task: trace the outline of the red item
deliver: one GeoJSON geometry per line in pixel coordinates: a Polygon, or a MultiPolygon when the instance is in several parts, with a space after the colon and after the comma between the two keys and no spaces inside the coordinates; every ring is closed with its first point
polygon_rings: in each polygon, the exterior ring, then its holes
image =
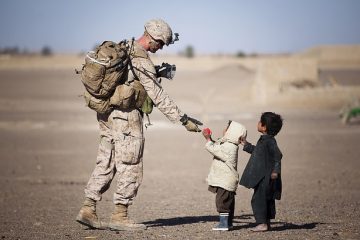
{"type": "Polygon", "coordinates": [[[209,128],[205,128],[204,130],[203,128],[203,132],[207,135],[211,135],[212,133],[212,132],[209,128]]]}

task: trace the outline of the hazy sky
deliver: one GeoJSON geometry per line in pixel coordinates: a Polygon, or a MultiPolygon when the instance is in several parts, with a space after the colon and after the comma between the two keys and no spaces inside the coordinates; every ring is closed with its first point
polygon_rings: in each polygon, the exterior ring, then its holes
{"type": "Polygon", "coordinates": [[[137,38],[143,33],[143,26],[146,21],[153,18],[162,18],[168,22],[174,31],[180,33],[180,41],[168,48],[164,48],[164,53],[176,53],[182,50],[188,45],[193,46],[196,53],[234,53],[241,51],[248,53],[272,53],[301,51],[314,46],[324,44],[360,44],[360,0],[211,0],[152,0],[130,0],[125,1],[117,0],[108,1],[104,0],[0,0],[0,48],[17,46],[21,49],[38,50],[47,45],[57,52],[73,52],[88,51],[96,44],[106,40],[118,41],[133,36],[137,38]]]}

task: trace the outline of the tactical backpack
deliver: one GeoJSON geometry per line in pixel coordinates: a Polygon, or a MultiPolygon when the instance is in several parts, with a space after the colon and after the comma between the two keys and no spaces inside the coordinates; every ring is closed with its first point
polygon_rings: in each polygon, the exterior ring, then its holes
{"type": "MultiPolygon", "coordinates": [[[[139,81],[134,81],[132,84],[126,83],[128,77],[129,65],[131,70],[132,68],[129,52],[132,50],[133,42],[129,44],[125,39],[119,43],[117,43],[110,41],[105,41],[93,51],[87,53],[84,64],[81,71],[75,71],[79,74],[81,74],[81,80],[86,90],[83,95],[87,106],[91,109],[102,114],[110,112],[115,107],[119,109],[127,109],[135,107],[141,110],[145,113],[151,113],[152,107],[152,102],[149,103],[149,100],[144,88],[139,81]]],[[[136,79],[134,71],[133,73],[136,79]]]]}
{"type": "Polygon", "coordinates": [[[121,41],[119,44],[111,41],[105,41],[93,51],[88,52],[85,59],[85,63],[83,66],[81,73],[81,79],[83,84],[88,92],[89,93],[96,98],[105,99],[110,97],[114,91],[116,87],[121,81],[125,81],[128,70],[128,64],[130,60],[128,56],[127,45],[127,41],[121,41]]]}

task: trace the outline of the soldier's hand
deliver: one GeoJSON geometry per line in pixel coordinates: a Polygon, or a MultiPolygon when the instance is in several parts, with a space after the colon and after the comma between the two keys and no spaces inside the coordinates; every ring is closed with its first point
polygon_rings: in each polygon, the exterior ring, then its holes
{"type": "Polygon", "coordinates": [[[187,130],[191,132],[199,132],[201,131],[197,125],[193,122],[190,120],[189,119],[185,125],[184,125],[187,130]]]}
{"type": "Polygon", "coordinates": [[[180,120],[187,130],[191,132],[201,132],[201,131],[198,126],[199,125],[203,125],[202,122],[199,121],[193,118],[189,117],[185,114],[184,115],[180,120]]]}

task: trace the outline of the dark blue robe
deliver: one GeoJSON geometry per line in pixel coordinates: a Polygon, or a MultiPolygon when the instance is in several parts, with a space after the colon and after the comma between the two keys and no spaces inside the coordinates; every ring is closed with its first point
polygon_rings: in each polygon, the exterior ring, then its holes
{"type": "Polygon", "coordinates": [[[280,150],[274,137],[269,135],[262,135],[255,146],[250,143],[245,144],[243,150],[251,154],[251,156],[247,164],[240,180],[239,184],[248,188],[255,188],[259,184],[261,180],[265,180],[266,186],[267,198],[280,200],[281,198],[282,185],[281,176],[281,164],[282,154],[280,150]],[[278,178],[274,180],[271,180],[271,175],[272,171],[278,173],[278,178]]]}

